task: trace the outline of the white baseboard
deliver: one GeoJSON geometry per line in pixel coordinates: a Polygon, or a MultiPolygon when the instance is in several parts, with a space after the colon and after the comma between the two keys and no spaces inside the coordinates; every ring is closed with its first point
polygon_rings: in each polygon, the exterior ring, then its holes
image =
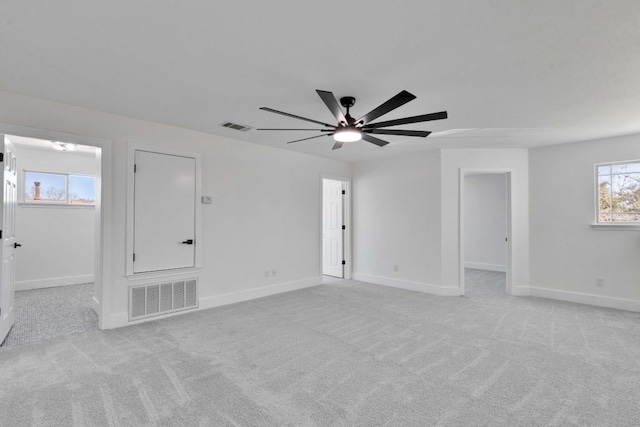
{"type": "Polygon", "coordinates": [[[525,286],[512,286],[511,293],[511,295],[516,296],[530,296],[530,288],[525,286]]]}
{"type": "Polygon", "coordinates": [[[187,310],[151,317],[130,322],[127,313],[120,313],[110,316],[109,323],[103,329],[111,329],[144,322],[156,320],[197,311],[236,303],[301,289],[317,286],[321,284],[321,276],[317,276],[304,279],[262,287],[249,289],[240,291],[200,298],[198,308],[193,310],[187,310]]]}
{"type": "Polygon", "coordinates": [[[482,270],[502,272],[506,272],[506,266],[504,265],[484,263],[470,262],[465,262],[465,268],[477,269],[482,270]]]}
{"type": "Polygon", "coordinates": [[[200,309],[204,309],[227,305],[259,298],[286,292],[317,286],[321,284],[321,276],[317,276],[304,279],[268,286],[255,288],[208,297],[200,298],[199,303],[200,309]]]}
{"type": "Polygon", "coordinates": [[[638,312],[640,312],[640,301],[636,300],[632,300],[588,294],[565,291],[546,288],[530,287],[529,290],[531,296],[553,299],[577,303],[617,309],[638,312]]]}
{"type": "Polygon", "coordinates": [[[459,288],[449,287],[442,287],[425,283],[402,280],[393,278],[362,273],[352,273],[352,279],[360,281],[380,285],[402,289],[426,293],[442,296],[453,296],[461,294],[459,288]]]}
{"type": "Polygon", "coordinates": [[[16,291],[64,286],[94,282],[94,274],[84,275],[62,277],[36,280],[16,281],[15,286],[16,291]]]}

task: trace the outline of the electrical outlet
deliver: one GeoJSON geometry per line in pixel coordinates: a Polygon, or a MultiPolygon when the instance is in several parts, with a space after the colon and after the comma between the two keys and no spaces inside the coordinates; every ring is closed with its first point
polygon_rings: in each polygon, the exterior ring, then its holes
{"type": "Polygon", "coordinates": [[[393,266],[393,270],[394,272],[398,272],[398,266],[397,264],[393,266]]]}
{"type": "Polygon", "coordinates": [[[277,272],[278,271],[274,268],[275,269],[271,269],[271,277],[275,277],[277,272]]]}
{"type": "Polygon", "coordinates": [[[599,287],[604,287],[605,283],[604,278],[599,277],[597,278],[596,279],[596,286],[599,287]]]}
{"type": "Polygon", "coordinates": [[[269,269],[266,269],[265,272],[265,278],[266,278],[270,277],[270,273],[269,269]]]}

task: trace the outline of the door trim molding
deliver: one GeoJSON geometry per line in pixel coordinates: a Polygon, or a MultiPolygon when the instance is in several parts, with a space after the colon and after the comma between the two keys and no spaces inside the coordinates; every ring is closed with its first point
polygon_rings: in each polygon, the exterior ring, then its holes
{"type": "Polygon", "coordinates": [[[199,153],[172,149],[129,142],[127,150],[127,190],[126,213],[126,224],[125,277],[128,280],[135,280],[142,277],[148,278],[149,276],[158,277],[183,273],[187,270],[191,271],[202,268],[202,209],[200,205],[202,194],[202,155],[199,153]],[[173,269],[154,272],[134,273],[133,264],[134,232],[134,173],[135,155],[136,151],[143,151],[153,153],[191,158],[195,159],[196,168],[195,191],[195,266],[184,269],[173,269]]]}
{"type": "Polygon", "coordinates": [[[352,233],[352,218],[351,214],[352,192],[352,185],[351,177],[328,174],[321,174],[319,182],[319,200],[320,200],[318,212],[320,213],[319,218],[319,241],[318,245],[319,249],[319,274],[322,278],[323,264],[322,242],[323,222],[322,214],[323,194],[323,179],[339,181],[344,183],[346,193],[343,206],[346,231],[343,235],[343,256],[346,264],[343,270],[344,279],[351,279],[353,270],[351,249],[352,233]]]}
{"type": "Polygon", "coordinates": [[[109,329],[108,320],[111,314],[109,304],[110,299],[111,269],[112,239],[112,191],[113,187],[112,172],[112,140],[48,130],[0,123],[0,133],[46,140],[55,140],[97,147],[99,152],[96,156],[100,171],[98,179],[95,210],[96,210],[96,218],[95,225],[96,229],[94,275],[94,285],[93,306],[98,316],[98,329],[109,329]]]}
{"type": "Polygon", "coordinates": [[[513,294],[512,283],[513,270],[512,266],[513,256],[513,243],[512,216],[514,207],[513,204],[514,198],[512,180],[514,169],[509,168],[499,169],[465,168],[460,168],[459,173],[459,276],[459,287],[461,295],[465,295],[465,247],[464,243],[465,239],[464,226],[465,218],[464,214],[465,210],[465,177],[469,175],[481,175],[485,174],[504,175],[506,183],[506,204],[507,210],[506,214],[507,230],[507,255],[505,268],[506,278],[506,294],[513,294]]]}

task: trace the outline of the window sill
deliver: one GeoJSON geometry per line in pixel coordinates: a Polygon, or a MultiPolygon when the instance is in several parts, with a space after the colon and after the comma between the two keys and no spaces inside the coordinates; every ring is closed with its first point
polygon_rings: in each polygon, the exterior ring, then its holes
{"type": "Polygon", "coordinates": [[[608,224],[602,223],[597,224],[592,224],[591,227],[596,230],[623,231],[640,231],[640,224],[634,224],[612,223],[608,224]]]}
{"type": "Polygon", "coordinates": [[[23,202],[19,202],[18,205],[24,208],[56,208],[87,209],[94,209],[96,205],[80,204],[54,203],[39,203],[23,202]]]}

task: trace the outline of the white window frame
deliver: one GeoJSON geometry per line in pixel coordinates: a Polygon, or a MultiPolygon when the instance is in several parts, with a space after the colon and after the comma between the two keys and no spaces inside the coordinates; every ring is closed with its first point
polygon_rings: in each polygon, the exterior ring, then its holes
{"type": "Polygon", "coordinates": [[[629,164],[633,164],[635,163],[640,164],[640,159],[636,159],[634,160],[630,160],[596,163],[594,166],[594,221],[592,225],[592,229],[607,230],[633,230],[640,231],[640,221],[636,222],[599,222],[599,192],[599,178],[598,171],[599,167],[629,164]]]}
{"type": "Polygon", "coordinates": [[[20,198],[18,203],[24,207],[48,206],[76,208],[93,208],[96,206],[95,199],[93,203],[84,203],[74,204],[70,202],[69,195],[69,179],[71,176],[90,177],[94,179],[97,186],[97,179],[96,175],[76,173],[67,173],[26,169],[22,171],[22,183],[19,187],[20,198]],[[26,200],[26,179],[27,173],[38,173],[43,174],[65,176],[65,201],[44,201],[26,200]]]}

